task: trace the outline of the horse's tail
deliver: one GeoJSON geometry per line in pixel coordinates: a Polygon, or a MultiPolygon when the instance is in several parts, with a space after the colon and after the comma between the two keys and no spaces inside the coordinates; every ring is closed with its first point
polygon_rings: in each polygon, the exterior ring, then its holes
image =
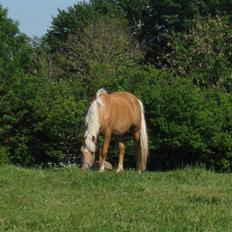
{"type": "Polygon", "coordinates": [[[141,113],[141,120],[140,137],[140,147],[137,159],[137,170],[142,171],[143,171],[146,169],[148,154],[148,138],[146,125],[144,113],[144,108],[142,102],[139,100],[138,100],[140,105],[141,113]]]}

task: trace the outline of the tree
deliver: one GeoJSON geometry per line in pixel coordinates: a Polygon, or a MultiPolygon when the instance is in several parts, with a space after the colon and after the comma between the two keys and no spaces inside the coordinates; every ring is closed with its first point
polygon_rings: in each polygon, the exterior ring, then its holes
{"type": "Polygon", "coordinates": [[[58,16],[54,17],[50,28],[44,39],[50,48],[50,52],[55,52],[57,48],[59,49],[61,43],[65,42],[71,34],[79,35],[83,32],[84,28],[89,22],[93,22],[100,17],[106,16],[109,18],[122,18],[122,11],[120,7],[110,1],[104,0],[92,0],[88,2],[79,2],[70,7],[66,10],[58,10],[58,16]]]}
{"type": "Polygon", "coordinates": [[[82,33],[70,34],[67,40],[61,44],[54,55],[53,66],[53,77],[58,78],[89,78],[93,70],[100,65],[107,67],[110,72],[119,70],[121,66],[132,66],[137,64],[143,56],[138,46],[126,32],[124,25],[121,24],[121,20],[105,18],[99,18],[85,26],[82,33]]]}
{"type": "Polygon", "coordinates": [[[92,1],[79,3],[70,8],[66,11],[59,11],[58,16],[53,19],[52,25],[47,35],[47,39],[52,49],[59,47],[58,43],[67,39],[69,35],[77,32],[81,33],[88,22],[93,21],[99,17],[108,15],[111,18],[124,18],[129,24],[130,32],[139,42],[143,47],[145,51],[145,61],[154,64],[158,67],[162,67],[165,62],[162,58],[164,54],[170,53],[170,48],[168,45],[171,39],[172,32],[177,32],[181,33],[186,32],[192,28],[195,24],[195,19],[200,17],[204,18],[214,18],[217,16],[231,18],[232,5],[231,0],[214,0],[210,1],[204,0],[200,1],[196,0],[191,1],[183,0],[166,0],[162,1],[156,0],[136,0],[132,1],[126,0],[90,0],[92,1]]]}
{"type": "Polygon", "coordinates": [[[15,126],[19,121],[24,123],[24,115],[26,115],[26,110],[22,107],[25,101],[25,97],[29,91],[25,91],[21,99],[15,92],[16,88],[22,88],[23,84],[21,81],[23,76],[30,73],[33,68],[33,50],[29,44],[29,40],[25,34],[20,33],[18,26],[14,21],[7,17],[7,10],[0,5],[0,55],[1,53],[0,60],[0,156],[5,155],[9,147],[9,139],[15,131],[15,126]],[[18,84],[21,82],[21,85],[18,84]]]}
{"type": "Polygon", "coordinates": [[[196,84],[202,86],[225,87],[228,91],[232,91],[232,69],[231,65],[232,59],[232,31],[230,26],[225,21],[218,17],[215,19],[210,19],[206,21],[198,20],[195,27],[188,32],[184,33],[174,33],[172,37],[172,42],[170,45],[172,52],[165,56],[168,66],[176,75],[187,76],[191,76],[196,84]]]}
{"type": "Polygon", "coordinates": [[[133,33],[138,40],[144,47],[146,51],[146,61],[154,64],[159,67],[162,67],[165,62],[162,59],[163,54],[170,52],[170,48],[168,45],[171,39],[170,36],[172,32],[181,33],[186,32],[195,25],[194,19],[199,17],[206,18],[215,18],[216,16],[229,17],[231,18],[232,4],[231,0],[214,0],[210,1],[204,0],[200,1],[196,0],[191,1],[185,0],[165,0],[161,1],[157,0],[138,0],[132,1],[126,0],[114,0],[115,4],[120,5],[125,12],[128,21],[133,33]]]}
{"type": "Polygon", "coordinates": [[[7,10],[0,5],[0,29],[1,27],[0,36],[0,55],[1,53],[0,60],[0,77],[5,79],[5,80],[16,73],[21,73],[29,71],[32,60],[31,61],[32,50],[29,44],[29,40],[26,35],[19,32],[18,25],[11,19],[7,17],[7,10]]]}

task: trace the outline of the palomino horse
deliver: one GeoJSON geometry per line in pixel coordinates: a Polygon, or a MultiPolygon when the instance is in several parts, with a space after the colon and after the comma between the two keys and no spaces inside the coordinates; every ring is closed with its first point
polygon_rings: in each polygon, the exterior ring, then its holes
{"type": "MultiPolygon", "coordinates": [[[[132,94],[128,92],[115,92],[108,94],[103,88],[97,91],[95,99],[90,106],[86,116],[86,128],[84,144],[81,149],[82,160],[83,162],[82,167],[85,169],[89,169],[93,165],[95,157],[97,137],[99,133],[103,135],[104,140],[102,148],[100,151],[100,171],[104,171],[106,167],[106,159],[111,138],[112,135],[122,135],[128,131],[131,127],[133,129],[134,139],[137,145],[138,152],[137,153],[137,165],[136,169],[139,171],[144,171],[146,167],[148,152],[148,140],[144,115],[144,111],[142,102],[132,94]]],[[[123,142],[119,140],[119,161],[117,171],[118,172],[123,170],[124,157],[125,153],[125,146],[123,142]]]]}

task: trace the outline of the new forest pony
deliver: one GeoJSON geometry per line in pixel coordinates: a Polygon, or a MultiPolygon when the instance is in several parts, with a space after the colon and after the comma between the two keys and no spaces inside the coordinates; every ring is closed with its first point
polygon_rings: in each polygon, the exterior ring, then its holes
{"type": "MultiPolygon", "coordinates": [[[[95,100],[91,104],[89,108],[85,119],[86,123],[86,129],[85,133],[84,144],[81,149],[82,162],[82,168],[88,169],[93,165],[97,148],[97,137],[99,133],[103,135],[103,147],[99,150],[100,166],[100,171],[104,171],[107,163],[106,160],[108,150],[112,135],[116,135],[120,138],[124,134],[130,129],[132,129],[137,148],[137,162],[136,169],[139,171],[144,171],[146,167],[148,152],[148,140],[144,115],[143,103],[135,96],[128,92],[115,92],[108,94],[103,88],[97,91],[95,100]]],[[[118,140],[119,154],[119,161],[117,171],[118,172],[123,170],[124,157],[125,153],[125,146],[122,140],[118,140]]]]}

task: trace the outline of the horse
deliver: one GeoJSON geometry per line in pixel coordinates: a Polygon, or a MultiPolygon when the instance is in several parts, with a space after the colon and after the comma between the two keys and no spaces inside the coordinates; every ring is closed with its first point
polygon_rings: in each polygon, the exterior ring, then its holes
{"type": "MultiPolygon", "coordinates": [[[[134,95],[132,93],[120,91],[114,92],[110,94],[105,89],[101,89],[97,91],[96,95],[89,108],[85,118],[86,131],[84,137],[84,143],[81,148],[82,166],[83,169],[90,169],[94,163],[96,150],[97,150],[97,138],[98,134],[103,135],[103,145],[99,153],[100,171],[104,171],[106,168],[106,159],[110,142],[113,135],[115,135],[119,138],[131,129],[132,129],[137,149],[137,157],[136,170],[140,172],[146,170],[147,159],[148,155],[148,140],[147,131],[144,113],[144,108],[142,102],[134,95]]],[[[118,140],[119,154],[119,160],[117,170],[117,172],[123,171],[124,166],[125,145],[121,139],[118,140]]]]}

